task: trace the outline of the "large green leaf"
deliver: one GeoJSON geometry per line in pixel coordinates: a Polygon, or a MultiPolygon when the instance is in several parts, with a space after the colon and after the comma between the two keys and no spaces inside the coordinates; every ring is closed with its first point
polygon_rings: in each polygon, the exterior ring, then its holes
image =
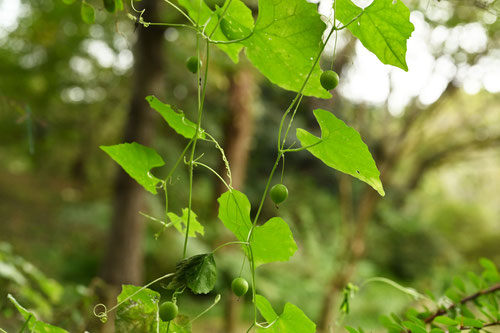
{"type": "MultiPolygon", "coordinates": [[[[331,113],[325,110],[318,109],[313,111],[321,129],[321,142],[307,149],[311,153],[330,167],[355,177],[365,182],[374,188],[380,195],[384,196],[385,194],[380,178],[380,174],[366,144],[362,140],[358,132],[352,128],[348,126],[341,120],[337,118],[331,113]]],[[[303,129],[297,129],[297,136],[303,147],[312,145],[318,142],[320,139],[303,129]]]]}
{"type": "MultiPolygon", "coordinates": [[[[325,27],[318,13],[317,6],[304,0],[259,0],[259,14],[252,37],[242,42],[247,47],[245,52],[250,61],[272,82],[285,89],[295,91],[299,91],[303,84],[321,47],[322,37],[325,27]]],[[[320,76],[322,72],[317,63],[310,79],[304,90],[305,95],[314,96],[322,98],[329,98],[332,96],[320,85],[320,76]]]]}
{"type": "Polygon", "coordinates": [[[213,253],[208,253],[204,254],[196,255],[181,261],[176,265],[176,271],[174,277],[166,288],[175,290],[184,287],[188,287],[196,294],[205,294],[211,291],[215,286],[217,274],[216,269],[216,264],[214,258],[213,253]]]}
{"type": "Polygon", "coordinates": [[[287,223],[279,217],[276,217],[271,219],[263,225],[255,228],[251,242],[254,259],[256,266],[267,263],[278,261],[288,261],[291,256],[297,251],[297,246],[295,242],[291,231],[287,223]]]}
{"type": "MultiPolygon", "coordinates": [[[[181,234],[185,235],[185,231],[187,227],[188,215],[188,208],[184,208],[182,211],[182,216],[179,216],[174,213],[170,212],[167,214],[172,224],[181,234]]],[[[204,228],[197,219],[197,215],[191,210],[190,226],[189,231],[189,237],[196,237],[196,232],[204,236],[204,228]]]]}
{"type": "MultiPolygon", "coordinates": [[[[200,25],[206,25],[204,29],[206,35],[210,35],[214,29],[218,21],[219,16],[208,7],[204,1],[196,0],[179,0],[179,2],[183,7],[187,9],[189,15],[195,22],[199,20],[200,25]]],[[[251,11],[241,0],[233,0],[228,8],[225,17],[230,21],[238,22],[239,26],[252,31],[254,23],[251,11]]],[[[223,51],[236,63],[239,61],[239,54],[244,45],[237,43],[230,44],[216,44],[223,51]]],[[[219,24],[211,38],[217,41],[226,41],[230,40],[224,34],[221,29],[219,24]]]]}
{"type": "Polygon", "coordinates": [[[157,316],[160,297],[159,293],[150,289],[146,288],[140,291],[141,287],[130,285],[122,285],[122,291],[117,298],[118,304],[128,298],[130,298],[117,308],[115,323],[115,328],[116,332],[155,332],[158,324],[157,316]]]}
{"type": "MultiPolygon", "coordinates": [[[[297,247],[289,227],[285,221],[277,217],[271,219],[262,226],[257,226],[254,230],[250,242],[252,249],[254,261],[257,266],[267,263],[278,261],[286,261],[296,252],[297,247]]],[[[218,200],[219,204],[219,217],[224,224],[236,237],[239,241],[246,242],[252,226],[250,218],[250,203],[244,194],[235,190],[224,192],[218,200]]],[[[248,251],[245,252],[249,255],[248,251]]]]}
{"type": "Polygon", "coordinates": [[[153,149],[134,142],[132,143],[127,143],[110,146],[99,146],[104,151],[116,162],[134,179],[147,190],[153,194],[157,194],[156,186],[161,180],[150,174],[150,170],[155,167],[163,166],[165,163],[159,154],[153,149]]]}
{"type": "MultiPolygon", "coordinates": [[[[188,139],[193,138],[196,132],[197,125],[188,119],[186,117],[184,113],[180,110],[176,111],[169,105],[163,103],[154,96],[149,96],[145,98],[149,103],[152,108],[161,114],[161,115],[171,128],[175,130],[179,134],[183,136],[188,139]]],[[[204,131],[200,129],[198,137],[204,139],[205,135],[204,131]]]]}
{"type": "Polygon", "coordinates": [[[290,303],[286,303],[283,312],[280,316],[277,316],[270,303],[266,298],[260,295],[256,295],[256,305],[260,312],[267,322],[269,324],[273,323],[270,327],[265,329],[259,327],[258,332],[279,333],[312,333],[316,332],[316,326],[304,313],[300,308],[290,303]]]}
{"type": "Polygon", "coordinates": [[[84,1],[82,1],[81,8],[81,12],[80,12],[82,20],[86,23],[89,24],[93,24],[95,20],[95,12],[93,6],[84,1]]]}
{"type": "Polygon", "coordinates": [[[362,13],[362,15],[347,27],[361,42],[365,47],[376,55],[382,63],[392,65],[407,71],[408,69],[406,61],[407,41],[414,29],[413,24],[409,21],[410,11],[400,0],[375,0],[364,10],[358,7],[349,0],[336,0],[336,18],[344,24],[348,24],[352,20],[362,13]]]}

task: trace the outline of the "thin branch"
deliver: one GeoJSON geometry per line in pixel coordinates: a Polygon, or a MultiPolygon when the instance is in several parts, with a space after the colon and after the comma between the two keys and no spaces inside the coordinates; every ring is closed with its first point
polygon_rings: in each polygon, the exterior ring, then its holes
{"type": "MultiPolygon", "coordinates": [[[[432,323],[434,319],[438,316],[446,314],[448,311],[453,309],[459,305],[461,305],[476,299],[477,298],[483,295],[493,293],[500,290],[500,283],[498,283],[490,287],[479,291],[463,298],[457,303],[455,303],[443,309],[443,308],[438,310],[434,313],[425,319],[425,323],[432,323]]],[[[500,323],[495,323],[493,324],[497,325],[500,323]]],[[[492,326],[494,325],[490,325],[488,326],[492,326]]],[[[492,324],[494,323],[489,323],[492,324]]]]}

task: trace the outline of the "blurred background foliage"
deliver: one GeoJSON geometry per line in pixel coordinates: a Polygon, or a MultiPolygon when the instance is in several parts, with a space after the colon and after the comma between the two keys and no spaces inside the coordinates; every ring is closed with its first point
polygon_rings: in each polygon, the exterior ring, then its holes
{"type": "MultiPolygon", "coordinates": [[[[340,34],[334,69],[340,71],[341,83],[331,100],[306,99],[297,115],[296,126],[318,131],[311,110],[320,107],[330,110],[359,131],[379,164],[387,196],[380,200],[362,184],[332,171],[304,153],[286,155],[285,183],[291,192],[288,201],[277,209],[270,201],[264,205],[263,220],[279,214],[289,223],[300,249],[290,263],[266,265],[259,271],[259,292],[267,296],[279,310],[286,301],[299,305],[314,321],[323,322],[327,295],[339,296],[341,277],[358,284],[371,276],[384,276],[421,291],[430,290],[439,294],[451,284],[451,276],[479,270],[477,259],[485,256],[500,265],[500,50],[499,7],[497,1],[407,1],[416,28],[408,49],[410,73],[373,64],[362,48],[351,40],[347,32],[340,34]]],[[[107,15],[99,1],[91,2],[96,8],[96,23],[88,26],[81,21],[79,2],[67,5],[57,0],[0,0],[0,259],[0,326],[9,329],[21,326],[6,295],[9,291],[48,321],[72,331],[83,328],[90,320],[95,297],[92,291],[104,259],[113,203],[113,184],[117,166],[97,147],[121,142],[133,85],[134,45],[138,32],[125,14],[107,15]]],[[[250,72],[252,125],[244,189],[253,203],[257,202],[275,155],[276,132],[282,112],[294,95],[271,85],[243,59],[236,65],[214,47],[203,127],[227,147],[232,138],[227,136],[232,82],[239,72],[250,72]]],[[[195,53],[195,38],[190,30],[169,28],[164,31],[165,101],[184,110],[193,120],[196,108],[196,80],[184,67],[185,59],[195,53]]],[[[216,199],[221,189],[215,178],[205,170],[196,170],[194,208],[206,230],[205,237],[191,241],[191,254],[207,251],[231,238],[217,219],[216,199]]],[[[382,314],[403,311],[411,302],[410,298],[384,285],[369,285],[359,292],[344,322],[374,330],[381,328],[376,319],[382,314]]],[[[172,229],[154,239],[159,227],[144,219],[146,225],[144,282],[173,270],[181,255],[182,236],[172,229]]],[[[185,144],[156,115],[154,146],[171,168],[185,144]]],[[[243,252],[227,247],[216,256],[219,272],[217,289],[227,300],[229,283],[239,272],[243,252]]],[[[179,170],[171,190],[170,210],[179,214],[187,202],[187,170],[179,170]]],[[[193,331],[222,332],[228,311],[221,304],[197,322],[193,331]]],[[[180,312],[194,316],[214,301],[212,297],[180,298],[180,312]]],[[[237,327],[245,327],[251,314],[249,298],[238,301],[237,327]]],[[[148,215],[163,216],[163,197],[146,194],[148,215]]],[[[205,162],[222,171],[219,153],[204,143],[205,162]]],[[[182,18],[165,3],[160,4],[162,21],[175,22],[182,18]]],[[[325,52],[323,68],[329,67],[333,51],[331,47],[325,52]]],[[[326,16],[331,5],[325,0],[320,6],[326,16]]],[[[155,171],[158,176],[166,176],[168,168],[155,171]]],[[[256,1],[245,1],[256,13],[256,1]]],[[[338,300],[329,310],[338,308],[338,300]]]]}

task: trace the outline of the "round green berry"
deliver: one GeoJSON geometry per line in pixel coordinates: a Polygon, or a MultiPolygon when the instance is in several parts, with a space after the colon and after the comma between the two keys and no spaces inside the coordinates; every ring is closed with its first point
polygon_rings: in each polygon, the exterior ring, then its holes
{"type": "Polygon", "coordinates": [[[195,56],[192,56],[187,59],[186,65],[189,71],[193,73],[197,73],[199,67],[200,69],[202,65],[202,64],[201,60],[197,59],[199,58],[195,56]]]}
{"type": "Polygon", "coordinates": [[[159,309],[159,314],[161,319],[166,322],[173,320],[178,314],[178,308],[176,304],[170,301],[167,301],[162,304],[161,305],[159,309]]]}
{"type": "Polygon", "coordinates": [[[339,77],[337,73],[331,70],[328,70],[323,72],[320,78],[320,80],[321,84],[324,89],[329,90],[333,89],[338,85],[339,81],[339,77]]]}
{"type": "Polygon", "coordinates": [[[244,278],[240,277],[238,277],[233,280],[231,285],[233,293],[237,296],[240,297],[246,294],[249,288],[249,284],[248,283],[244,278]]]}
{"type": "Polygon", "coordinates": [[[277,184],[272,187],[270,192],[270,196],[272,200],[275,204],[279,204],[283,202],[287,199],[288,195],[288,190],[286,186],[282,184],[277,184]]]}

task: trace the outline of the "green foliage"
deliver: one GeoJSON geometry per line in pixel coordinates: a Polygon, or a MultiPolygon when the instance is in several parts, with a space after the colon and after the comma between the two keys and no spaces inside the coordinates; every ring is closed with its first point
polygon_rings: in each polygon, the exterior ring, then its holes
{"type": "Polygon", "coordinates": [[[31,332],[36,333],[60,333],[69,332],[63,329],[43,322],[36,319],[36,317],[33,313],[29,311],[19,304],[13,296],[9,294],[7,297],[14,305],[21,314],[25,320],[25,325],[31,332]]]}
{"type": "Polygon", "coordinates": [[[116,4],[115,0],[103,0],[103,3],[106,10],[111,13],[114,13],[116,9],[116,4]]]}
{"type": "MultiPolygon", "coordinates": [[[[197,127],[195,123],[186,118],[185,114],[182,111],[173,109],[172,106],[163,103],[153,96],[149,96],[145,98],[149,103],[152,108],[161,114],[161,115],[172,129],[173,129],[179,134],[183,136],[188,139],[191,139],[195,136],[197,127]]],[[[198,138],[205,139],[205,134],[201,128],[198,134],[198,138]]]]}
{"type": "Polygon", "coordinates": [[[167,287],[169,289],[179,289],[187,287],[195,294],[207,294],[214,288],[217,276],[215,259],[212,252],[204,254],[196,255],[181,261],[176,265],[176,269],[174,277],[167,287]]]}
{"type": "Polygon", "coordinates": [[[286,303],[282,314],[278,316],[270,303],[264,296],[256,295],[256,304],[259,311],[270,327],[268,328],[259,328],[258,332],[269,332],[306,333],[312,333],[316,332],[316,326],[304,313],[304,312],[294,305],[290,303],[286,303]]]}
{"type": "Polygon", "coordinates": [[[81,8],[81,17],[84,22],[88,24],[93,24],[95,20],[95,13],[94,9],[91,5],[84,1],[82,1],[81,8]]]}
{"type": "MultiPolygon", "coordinates": [[[[172,224],[181,234],[185,235],[188,222],[188,209],[184,208],[182,211],[182,216],[179,216],[174,213],[170,212],[167,214],[172,224]]],[[[196,234],[204,235],[204,228],[197,219],[197,215],[191,210],[190,219],[190,225],[188,237],[196,237],[196,234]]]]}
{"type": "MultiPolygon", "coordinates": [[[[216,14],[209,8],[205,2],[196,0],[180,0],[179,3],[186,8],[191,18],[201,24],[208,22],[204,30],[212,38],[219,41],[227,41],[229,40],[222,31],[220,25],[217,24],[216,14]]],[[[226,13],[227,17],[239,23],[240,28],[250,31],[253,29],[253,18],[250,10],[239,0],[234,0],[226,13]]],[[[244,45],[237,43],[232,44],[217,44],[217,46],[229,56],[233,62],[237,63],[239,60],[239,54],[244,45]]]]}
{"type": "MultiPolygon", "coordinates": [[[[249,259],[253,258],[256,266],[276,261],[287,261],[296,252],[297,248],[291,232],[286,222],[278,217],[274,217],[264,224],[253,229],[253,233],[250,240],[250,244],[252,248],[252,253],[246,252],[249,259]]],[[[252,229],[252,224],[250,218],[250,203],[245,195],[238,191],[234,190],[230,192],[226,192],[218,199],[219,205],[219,217],[224,224],[236,237],[239,241],[246,242],[252,229]]]]}
{"type": "Polygon", "coordinates": [[[156,186],[161,180],[153,176],[150,172],[151,169],[155,167],[163,166],[165,163],[161,157],[155,150],[134,142],[132,143],[127,143],[110,146],[99,146],[104,151],[116,162],[134,179],[148,191],[154,194],[157,194],[156,186]]]}
{"type": "Polygon", "coordinates": [[[408,71],[406,60],[407,41],[414,29],[413,24],[409,22],[410,10],[399,0],[376,0],[363,10],[349,0],[338,0],[336,4],[336,18],[344,24],[349,24],[347,28],[358,38],[365,47],[376,55],[382,63],[392,65],[408,71]],[[351,20],[355,20],[350,25],[351,20]]]}
{"type": "Polygon", "coordinates": [[[259,15],[255,27],[253,35],[242,43],[246,46],[246,55],[250,60],[270,81],[287,90],[300,91],[313,65],[311,76],[303,91],[305,95],[323,98],[331,98],[330,94],[321,87],[319,79],[322,72],[318,64],[314,65],[314,61],[321,49],[322,36],[326,26],[321,20],[317,10],[316,5],[300,0],[281,1],[277,0],[259,0],[259,15]]]}
{"type": "Polygon", "coordinates": [[[373,187],[380,195],[384,196],[385,194],[380,178],[380,174],[370,153],[357,131],[348,126],[341,120],[337,118],[331,113],[325,110],[318,109],[314,111],[315,116],[320,126],[322,133],[321,139],[302,129],[297,129],[297,136],[303,147],[310,147],[306,149],[330,167],[350,175],[363,181],[373,187]]]}
{"type": "Polygon", "coordinates": [[[115,327],[117,332],[131,332],[135,331],[148,332],[152,332],[156,331],[157,321],[157,315],[159,307],[160,294],[152,290],[146,288],[141,290],[141,287],[137,287],[132,285],[122,285],[122,291],[117,298],[118,303],[125,302],[117,309],[115,321],[115,327]]]}

